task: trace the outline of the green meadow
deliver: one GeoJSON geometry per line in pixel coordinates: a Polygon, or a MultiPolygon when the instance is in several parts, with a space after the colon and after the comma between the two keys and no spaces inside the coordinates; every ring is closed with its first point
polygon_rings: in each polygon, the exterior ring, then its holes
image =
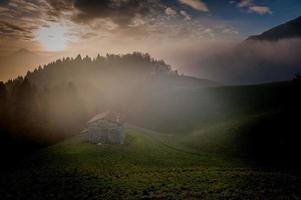
{"type": "MultiPolygon", "coordinates": [[[[299,132],[295,131],[299,126],[297,119],[299,112],[297,100],[288,104],[282,93],[284,93],[292,99],[296,93],[294,87],[287,83],[278,83],[269,85],[213,88],[203,90],[183,91],[189,102],[185,108],[186,112],[177,111],[178,115],[170,115],[173,123],[163,116],[170,109],[172,110],[184,102],[180,99],[169,104],[160,116],[159,109],[155,111],[149,111],[147,118],[141,120],[133,119],[133,123],[126,123],[125,128],[125,145],[97,145],[88,143],[86,134],[81,134],[51,146],[44,148],[25,157],[10,168],[2,171],[0,181],[0,189],[1,199],[301,199],[301,179],[298,161],[299,143],[299,132]],[[235,105],[231,107],[226,101],[218,105],[223,114],[212,114],[215,108],[206,108],[211,110],[210,121],[206,118],[207,113],[202,114],[201,110],[206,107],[207,98],[204,102],[204,94],[215,98],[219,95],[235,105]],[[194,112],[188,115],[190,105],[194,112]],[[275,95],[279,96],[275,104],[275,95]],[[150,122],[143,126],[146,120],[150,122]]],[[[161,101],[164,107],[164,96],[161,101]]]]}
{"type": "Polygon", "coordinates": [[[201,199],[283,199],[288,198],[292,199],[300,197],[300,190],[296,189],[301,187],[301,180],[295,172],[286,173],[256,166],[237,158],[230,158],[224,155],[221,150],[218,154],[217,149],[224,149],[218,144],[210,147],[208,139],[200,142],[197,148],[195,137],[202,138],[203,136],[193,133],[189,141],[168,135],[136,128],[126,128],[126,141],[124,145],[95,145],[87,143],[84,134],[35,153],[13,172],[9,171],[4,173],[1,177],[1,193],[6,194],[1,198],[8,199],[57,199],[201,199]],[[185,145],[195,143],[189,148],[185,145]],[[210,148],[215,150],[210,152],[210,148]]]}

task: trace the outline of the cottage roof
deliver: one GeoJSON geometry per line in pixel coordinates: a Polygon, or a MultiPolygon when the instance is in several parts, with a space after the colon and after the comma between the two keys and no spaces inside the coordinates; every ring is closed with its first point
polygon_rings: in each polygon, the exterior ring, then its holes
{"type": "Polygon", "coordinates": [[[88,122],[88,124],[91,123],[101,120],[107,120],[112,122],[116,122],[119,123],[119,118],[117,114],[109,111],[105,111],[107,112],[103,112],[96,115],[91,119],[88,122]]]}
{"type": "Polygon", "coordinates": [[[88,123],[92,123],[99,120],[103,120],[107,117],[105,116],[108,116],[110,112],[108,111],[104,112],[103,112],[96,115],[88,121],[88,123]]]}

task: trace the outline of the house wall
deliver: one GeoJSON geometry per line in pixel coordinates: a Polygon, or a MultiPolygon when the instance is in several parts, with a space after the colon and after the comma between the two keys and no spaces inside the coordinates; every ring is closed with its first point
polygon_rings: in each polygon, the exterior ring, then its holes
{"type": "Polygon", "coordinates": [[[99,121],[101,122],[93,123],[89,124],[88,127],[88,138],[89,142],[94,143],[113,144],[123,144],[124,142],[124,135],[123,126],[120,126],[116,124],[111,123],[107,123],[103,121],[99,121]]]}
{"type": "Polygon", "coordinates": [[[121,126],[117,126],[109,130],[109,135],[108,133],[109,138],[109,142],[112,143],[123,144],[124,142],[124,134],[123,127],[121,126]]]}

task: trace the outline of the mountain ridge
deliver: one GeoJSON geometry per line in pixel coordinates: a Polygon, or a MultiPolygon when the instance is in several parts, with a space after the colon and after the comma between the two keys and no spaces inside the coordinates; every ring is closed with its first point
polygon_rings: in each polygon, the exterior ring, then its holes
{"type": "Polygon", "coordinates": [[[246,41],[277,41],[283,39],[288,39],[297,38],[301,37],[301,16],[298,17],[285,23],[281,24],[266,31],[258,35],[254,35],[247,38],[246,41]]]}
{"type": "Polygon", "coordinates": [[[10,79],[19,75],[25,75],[25,74],[28,70],[32,70],[34,66],[36,66],[44,64],[49,59],[44,56],[35,53],[27,49],[22,48],[14,52],[9,55],[0,57],[0,64],[1,68],[0,69],[0,79],[1,81],[5,81],[10,79]]]}

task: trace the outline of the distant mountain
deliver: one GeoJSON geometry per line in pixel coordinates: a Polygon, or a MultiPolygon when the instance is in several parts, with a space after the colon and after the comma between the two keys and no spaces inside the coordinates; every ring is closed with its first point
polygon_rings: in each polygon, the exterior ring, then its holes
{"type": "Polygon", "coordinates": [[[283,39],[296,38],[301,37],[301,16],[297,18],[288,22],[275,27],[259,35],[250,36],[247,40],[248,41],[252,40],[266,41],[275,41],[283,39]]]}
{"type": "Polygon", "coordinates": [[[21,49],[7,56],[4,56],[0,57],[0,81],[5,81],[9,79],[15,78],[17,76],[21,75],[25,75],[28,70],[32,70],[33,68],[46,63],[50,59],[45,56],[40,55],[30,51],[26,49],[21,49]]]}
{"type": "Polygon", "coordinates": [[[28,49],[23,48],[21,49],[20,49],[12,54],[11,56],[21,56],[19,57],[23,56],[26,57],[31,56],[35,57],[38,55],[36,54],[35,53],[28,50],[28,49]]]}

